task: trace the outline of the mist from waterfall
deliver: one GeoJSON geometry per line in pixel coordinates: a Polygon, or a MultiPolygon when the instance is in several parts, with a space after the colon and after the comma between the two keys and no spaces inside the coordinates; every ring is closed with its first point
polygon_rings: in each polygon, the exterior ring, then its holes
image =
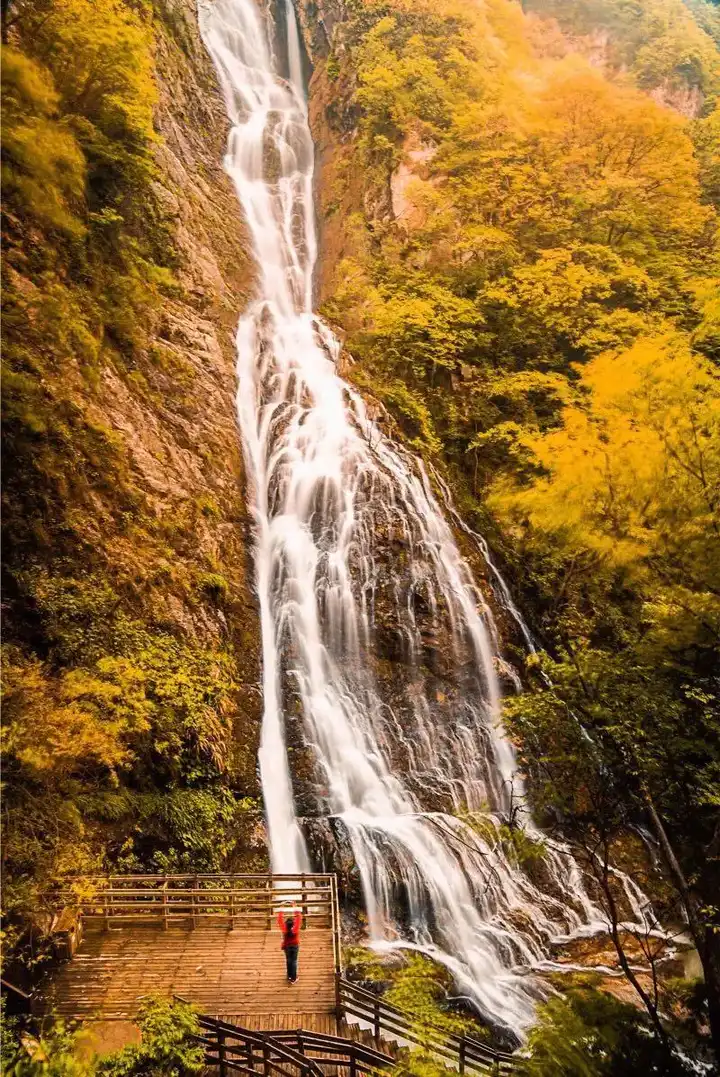
{"type": "MultiPolygon", "coordinates": [[[[523,801],[523,787],[500,718],[501,682],[508,679],[490,609],[472,578],[421,462],[389,439],[370,417],[362,400],[338,374],[339,342],[311,309],[317,239],[313,206],[313,149],[303,89],[299,35],[291,0],[285,0],[288,55],[276,64],[266,19],[253,0],[199,0],[201,33],[219,74],[231,125],[225,164],[243,209],[258,269],[257,296],[241,318],[237,334],[238,414],[253,500],[256,578],[262,633],[264,712],[259,760],[274,872],[309,871],[310,861],[296,807],[288,755],[288,729],[308,747],[318,814],[347,839],[360,875],[371,937],[376,947],[419,949],[451,970],[460,995],[468,996],[486,1019],[520,1037],[533,1020],[535,1002],[549,991],[533,970],[554,968],[551,944],[605,930],[605,916],[589,895],[570,851],[545,837],[541,871],[532,880],[498,837],[499,826],[523,801]],[[388,669],[387,643],[392,645],[393,668],[388,669]]],[[[642,896],[628,879],[623,881],[628,907],[639,912],[642,896]]],[[[491,568],[508,603],[511,598],[495,567],[491,568]]],[[[542,838],[525,814],[529,838],[542,838]]]]}

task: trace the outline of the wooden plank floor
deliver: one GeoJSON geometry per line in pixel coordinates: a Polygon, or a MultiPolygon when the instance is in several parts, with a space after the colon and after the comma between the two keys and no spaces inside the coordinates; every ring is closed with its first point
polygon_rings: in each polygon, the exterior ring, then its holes
{"type": "Polygon", "coordinates": [[[335,1003],[332,937],[330,929],[312,927],[302,931],[298,983],[288,985],[278,930],[202,926],[195,929],[142,927],[123,928],[88,932],[74,958],[58,970],[48,986],[42,1008],[67,1017],[109,1019],[133,1018],[143,997],[153,992],[181,995],[208,1015],[246,1015],[252,1027],[259,1028],[258,1018],[271,1017],[283,1020],[292,1016],[292,1028],[309,1027],[308,1016],[333,1014],[335,1003]]]}
{"type": "Polygon", "coordinates": [[[295,1031],[299,1029],[333,1036],[338,1035],[336,1017],[334,1012],[319,1013],[315,1012],[288,1012],[283,1013],[261,1014],[250,1012],[214,1014],[221,1020],[239,1027],[259,1031],[267,1031],[278,1030],[295,1031]]]}

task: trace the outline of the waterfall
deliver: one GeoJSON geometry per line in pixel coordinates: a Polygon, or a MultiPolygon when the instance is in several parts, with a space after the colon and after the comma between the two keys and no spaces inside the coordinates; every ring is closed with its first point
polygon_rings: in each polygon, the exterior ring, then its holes
{"type": "Polygon", "coordinates": [[[287,30],[289,77],[291,83],[302,106],[305,105],[303,71],[299,31],[292,0],[285,0],[285,19],[287,30]]]}
{"type": "MultiPolygon", "coordinates": [[[[311,309],[316,240],[313,204],[313,147],[302,89],[298,29],[288,0],[288,81],[276,74],[264,19],[253,0],[199,0],[201,34],[218,72],[231,124],[225,165],[244,212],[258,269],[257,297],[242,316],[237,333],[238,416],[254,506],[256,578],[262,633],[264,712],[259,759],[273,870],[291,873],[310,869],[310,860],[295,804],[288,749],[302,762],[303,801],[349,844],[360,877],[371,937],[378,948],[421,950],[445,965],[482,1016],[518,1039],[533,1021],[535,1003],[550,991],[533,970],[559,968],[551,959],[551,943],[605,930],[605,917],[585,889],[579,868],[565,846],[543,838],[542,866],[530,877],[498,837],[499,825],[523,803],[523,787],[500,718],[502,660],[492,614],[460,553],[422,464],[380,432],[360,398],[338,375],[339,342],[311,309]]],[[[637,913],[643,899],[627,880],[627,906],[637,913]]],[[[526,812],[528,835],[542,839],[526,812]]]]}

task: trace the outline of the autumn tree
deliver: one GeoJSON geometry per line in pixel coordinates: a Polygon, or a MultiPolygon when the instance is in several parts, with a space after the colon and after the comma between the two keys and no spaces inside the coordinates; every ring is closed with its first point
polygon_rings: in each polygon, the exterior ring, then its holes
{"type": "MultiPolygon", "coordinates": [[[[513,703],[526,746],[538,738],[539,758],[548,761],[548,745],[569,712],[599,735],[598,758],[622,792],[626,809],[647,820],[656,837],[658,850],[703,962],[715,1043],[720,1015],[720,955],[717,898],[720,831],[717,808],[720,773],[720,710],[714,683],[720,633],[720,397],[717,374],[709,364],[691,353],[684,338],[673,335],[639,340],[628,352],[600,355],[583,369],[576,402],[566,407],[561,428],[527,438],[540,472],[524,486],[516,481],[499,482],[490,502],[516,533],[530,561],[552,557],[562,568],[562,599],[553,616],[552,638],[561,663],[552,666],[553,692],[513,703]],[[615,639],[605,626],[611,612],[597,607],[623,592],[635,623],[616,620],[615,639]]],[[[573,791],[573,782],[553,765],[548,787],[573,791]]]]}

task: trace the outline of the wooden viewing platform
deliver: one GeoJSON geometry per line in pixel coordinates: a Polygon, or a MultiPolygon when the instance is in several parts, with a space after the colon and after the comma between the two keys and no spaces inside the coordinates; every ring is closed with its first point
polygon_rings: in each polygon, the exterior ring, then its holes
{"type": "Polygon", "coordinates": [[[71,959],[57,969],[34,1002],[35,1012],[91,1022],[95,1044],[106,1051],[138,1036],[134,1023],[143,999],[149,995],[178,996],[201,1010],[202,1037],[210,1072],[255,1074],[256,1063],[263,1077],[359,1077],[393,1065],[399,1048],[418,1046],[461,1075],[511,1074],[515,1060],[477,1040],[428,1026],[418,1030],[414,1018],[343,978],[336,876],[329,874],[252,875],[114,876],[77,879],[56,897],[71,959]],[[303,911],[298,983],[288,984],[276,914],[292,908],[303,911]]]}
{"type": "Polygon", "coordinates": [[[311,1028],[321,1032],[336,1032],[336,974],[340,968],[339,921],[335,875],[277,876],[118,876],[80,880],[57,898],[58,905],[78,911],[83,932],[72,959],[56,970],[36,1008],[65,1017],[102,1020],[133,1020],[144,997],[152,993],[182,996],[207,1014],[238,1025],[282,1029],[311,1028]],[[276,912],[287,906],[303,910],[298,982],[292,986],[287,981],[276,912]]]}

